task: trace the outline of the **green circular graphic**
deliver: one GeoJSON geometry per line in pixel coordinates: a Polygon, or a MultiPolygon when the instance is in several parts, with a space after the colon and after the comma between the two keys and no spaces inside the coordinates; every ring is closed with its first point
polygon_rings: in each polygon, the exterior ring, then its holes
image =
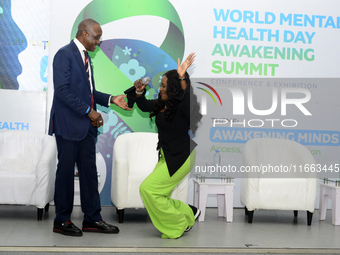
{"type": "Polygon", "coordinates": [[[97,21],[101,26],[111,22],[129,17],[146,15],[164,18],[170,21],[170,23],[167,35],[160,48],[169,54],[176,62],[178,58],[182,59],[184,52],[184,37],[182,24],[176,10],[168,0],[133,0],[129,1],[113,0],[109,1],[105,0],[94,0],[86,6],[78,16],[75,21],[71,34],[71,38],[74,38],[76,34],[78,25],[83,19],[91,18],[97,21]]]}
{"type": "MultiPolygon", "coordinates": [[[[128,1],[114,0],[93,0],[80,12],[75,21],[71,33],[71,39],[75,37],[78,25],[82,20],[90,18],[96,20],[101,26],[115,21],[130,17],[141,16],[154,16],[163,18],[169,20],[169,27],[163,42],[159,48],[167,54],[176,64],[178,58],[182,59],[183,57],[185,44],[182,24],[177,12],[171,3],[167,0],[132,0],[128,1]]],[[[109,59],[99,47],[95,51],[90,53],[96,84],[96,88],[101,91],[115,95],[120,94],[129,87],[133,86],[133,82],[127,78],[125,74],[109,59]]],[[[155,132],[154,124],[150,125],[150,120],[147,113],[143,113],[138,109],[134,109],[132,113],[124,111],[116,106],[111,106],[118,115],[134,131],[155,132]],[[146,117],[141,118],[137,114],[146,117]]],[[[131,56],[135,56],[134,52],[131,56]]],[[[154,90],[151,94],[155,94],[154,90]]]]}

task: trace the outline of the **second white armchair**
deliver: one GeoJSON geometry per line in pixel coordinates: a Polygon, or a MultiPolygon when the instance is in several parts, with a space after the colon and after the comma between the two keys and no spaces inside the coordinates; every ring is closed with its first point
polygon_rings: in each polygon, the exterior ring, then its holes
{"type": "Polygon", "coordinates": [[[309,167],[316,163],[314,158],[306,147],[292,140],[272,138],[256,138],[248,141],[245,145],[243,153],[243,167],[253,168],[253,170],[267,167],[268,173],[258,172],[249,172],[241,181],[241,201],[245,206],[245,211],[248,216],[248,222],[252,224],[254,210],[258,209],[279,210],[293,210],[296,218],[299,209],[307,211],[307,224],[311,226],[313,212],[315,208],[317,191],[317,181],[316,174],[309,172],[300,172],[298,166],[305,166],[309,167]],[[269,167],[276,168],[276,171],[272,170],[269,173],[269,167]],[[289,170],[290,167],[291,172],[283,172],[289,170]],[[297,170],[294,174],[294,168],[297,170]]]}

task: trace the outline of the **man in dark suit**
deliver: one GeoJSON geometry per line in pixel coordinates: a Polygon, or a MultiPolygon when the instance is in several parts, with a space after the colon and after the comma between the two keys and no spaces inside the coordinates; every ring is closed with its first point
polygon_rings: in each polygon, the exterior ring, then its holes
{"type": "Polygon", "coordinates": [[[90,18],[79,23],[76,38],[58,51],[54,57],[53,66],[54,98],[50,118],[49,135],[55,133],[58,152],[58,162],[55,185],[55,195],[54,199],[56,211],[53,232],[73,236],[82,236],[83,232],[118,233],[118,228],[103,221],[100,214],[101,208],[98,187],[95,146],[97,133],[97,128],[104,124],[102,117],[96,110],[96,103],[107,107],[113,103],[125,110],[131,110],[124,99],[125,95],[114,96],[96,91],[93,76],[93,72],[87,51],[94,51],[100,42],[102,30],[99,24],[90,18]],[[77,163],[80,185],[81,207],[84,215],[82,231],[71,222],[71,215],[73,207],[74,187],[74,169],[77,163]]]}

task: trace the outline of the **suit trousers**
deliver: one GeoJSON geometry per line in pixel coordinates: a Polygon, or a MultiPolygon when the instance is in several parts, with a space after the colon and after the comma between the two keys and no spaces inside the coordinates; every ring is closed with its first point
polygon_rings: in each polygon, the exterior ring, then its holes
{"type": "Polygon", "coordinates": [[[172,239],[180,237],[188,227],[192,227],[195,222],[195,218],[192,209],[186,204],[179,200],[172,199],[170,198],[173,190],[180,182],[191,170],[195,161],[196,154],[195,149],[180,168],[170,177],[162,149],[161,150],[161,156],[152,173],[144,180],[140,186],[140,193],[153,225],[162,233],[162,238],[172,238],[172,239]]]}
{"type": "Polygon", "coordinates": [[[55,184],[55,194],[54,198],[56,214],[55,221],[61,222],[70,221],[73,208],[74,194],[74,185],[75,163],[77,164],[79,177],[81,209],[84,214],[84,220],[91,222],[96,222],[102,220],[100,213],[101,209],[99,192],[98,191],[98,182],[96,164],[96,151],[95,147],[96,141],[96,133],[97,129],[90,125],[88,134],[83,140],[79,141],[65,140],[60,136],[56,136],[58,155],[58,163],[55,184]]]}

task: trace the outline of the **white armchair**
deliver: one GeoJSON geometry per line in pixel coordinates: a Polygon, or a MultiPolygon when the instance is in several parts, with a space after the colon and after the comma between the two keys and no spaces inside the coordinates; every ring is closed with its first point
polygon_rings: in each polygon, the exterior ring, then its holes
{"type": "MultiPolygon", "coordinates": [[[[116,207],[119,218],[119,222],[122,223],[124,218],[124,209],[127,208],[146,208],[145,207],[139,192],[139,186],[143,181],[153,170],[158,160],[158,151],[156,150],[158,139],[158,134],[155,133],[139,132],[128,133],[118,136],[114,144],[113,153],[111,193],[111,201],[116,207]]],[[[171,197],[182,201],[185,203],[187,202],[188,188],[188,174],[176,187],[173,192],[171,197]]]]}
{"type": "Polygon", "coordinates": [[[250,140],[245,144],[243,154],[243,167],[253,168],[258,167],[258,169],[271,166],[277,169],[284,169],[277,166],[284,166],[286,171],[290,168],[290,174],[281,170],[274,173],[267,172],[266,174],[261,173],[249,172],[241,181],[241,203],[245,205],[245,212],[248,217],[248,222],[252,224],[254,209],[282,210],[293,210],[296,218],[299,210],[307,210],[307,224],[311,225],[313,213],[315,208],[317,192],[317,176],[313,173],[300,172],[299,165],[309,167],[316,162],[308,149],[304,146],[296,142],[291,140],[271,138],[258,138],[250,140]],[[294,167],[296,167],[296,171],[294,174],[294,167]]]}
{"type": "Polygon", "coordinates": [[[54,191],[54,184],[57,158],[57,154],[55,138],[45,134],[28,131],[5,131],[0,133],[0,204],[35,205],[38,209],[37,215],[38,220],[42,220],[43,209],[48,212],[49,202],[53,201],[54,191]]]}

